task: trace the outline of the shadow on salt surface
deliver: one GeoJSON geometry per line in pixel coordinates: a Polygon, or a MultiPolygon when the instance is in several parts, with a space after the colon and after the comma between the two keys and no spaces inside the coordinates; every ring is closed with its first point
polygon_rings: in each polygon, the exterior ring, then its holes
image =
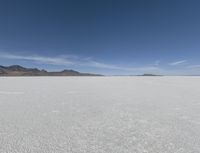
{"type": "Polygon", "coordinates": [[[0,91],[0,94],[3,95],[21,95],[25,93],[23,92],[19,92],[13,91],[15,92],[11,91],[0,91]]]}

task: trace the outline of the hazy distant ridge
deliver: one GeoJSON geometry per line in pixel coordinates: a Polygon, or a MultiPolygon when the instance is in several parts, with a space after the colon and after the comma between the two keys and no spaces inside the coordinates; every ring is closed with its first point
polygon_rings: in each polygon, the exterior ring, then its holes
{"type": "Polygon", "coordinates": [[[45,70],[40,70],[36,68],[26,68],[19,65],[14,65],[10,66],[0,66],[0,76],[102,76],[98,74],[84,73],[82,73],[77,71],[71,70],[66,70],[55,72],[49,72],[45,70]]]}

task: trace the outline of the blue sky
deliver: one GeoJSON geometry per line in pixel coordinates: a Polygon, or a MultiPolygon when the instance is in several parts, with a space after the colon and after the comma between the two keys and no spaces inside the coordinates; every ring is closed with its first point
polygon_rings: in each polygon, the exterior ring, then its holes
{"type": "Polygon", "coordinates": [[[74,69],[83,72],[89,72],[105,74],[133,74],[152,73],[170,75],[183,75],[200,74],[200,8],[200,0],[115,0],[20,0],[0,0],[0,65],[7,65],[18,64],[29,67],[36,67],[52,71],[64,69],[74,69]]]}

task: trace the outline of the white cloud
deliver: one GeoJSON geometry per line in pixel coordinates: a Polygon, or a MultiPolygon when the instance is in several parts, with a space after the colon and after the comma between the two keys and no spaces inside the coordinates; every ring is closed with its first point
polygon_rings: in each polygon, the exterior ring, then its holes
{"type": "Polygon", "coordinates": [[[143,72],[148,71],[148,72],[151,71],[159,70],[161,69],[156,66],[152,66],[136,67],[128,67],[115,65],[102,63],[94,61],[87,61],[89,62],[82,65],[84,65],[92,67],[102,68],[109,69],[117,70],[126,71],[134,72],[138,72],[145,71],[143,72]]]}
{"type": "Polygon", "coordinates": [[[200,68],[200,65],[191,65],[186,68],[193,68],[191,69],[200,68]]]}
{"type": "Polygon", "coordinates": [[[160,64],[160,60],[156,60],[154,63],[154,66],[159,66],[160,64]]]}
{"type": "Polygon", "coordinates": [[[158,73],[162,70],[157,66],[159,63],[159,61],[155,62],[157,63],[156,66],[152,66],[136,67],[128,67],[115,65],[111,64],[103,63],[92,60],[92,58],[81,58],[77,56],[71,55],[62,55],[55,57],[51,57],[35,55],[28,56],[24,55],[20,55],[4,53],[0,53],[0,58],[2,58],[14,60],[25,60],[40,63],[53,65],[72,66],[92,67],[102,69],[108,69],[113,70],[126,71],[126,72],[138,74],[139,73],[158,73]]]}
{"type": "Polygon", "coordinates": [[[12,54],[0,54],[0,58],[12,59],[19,60],[26,60],[30,61],[43,63],[47,64],[58,65],[70,65],[74,64],[73,61],[70,60],[66,58],[60,57],[52,57],[36,56],[38,55],[34,56],[35,55],[31,56],[16,55],[12,54]]]}
{"type": "Polygon", "coordinates": [[[174,66],[181,65],[187,62],[187,60],[179,60],[181,61],[177,61],[170,63],[169,64],[169,65],[174,66]]]}
{"type": "Polygon", "coordinates": [[[86,63],[82,63],[82,65],[84,65],[92,67],[100,68],[111,69],[122,70],[122,68],[118,66],[115,65],[102,63],[91,60],[87,60],[87,62],[86,63]]]}

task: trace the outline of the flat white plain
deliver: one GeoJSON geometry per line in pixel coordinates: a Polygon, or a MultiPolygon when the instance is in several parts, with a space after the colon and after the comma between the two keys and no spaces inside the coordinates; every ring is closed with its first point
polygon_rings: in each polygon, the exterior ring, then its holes
{"type": "Polygon", "coordinates": [[[3,153],[200,153],[200,77],[0,77],[0,152],[3,153]]]}

